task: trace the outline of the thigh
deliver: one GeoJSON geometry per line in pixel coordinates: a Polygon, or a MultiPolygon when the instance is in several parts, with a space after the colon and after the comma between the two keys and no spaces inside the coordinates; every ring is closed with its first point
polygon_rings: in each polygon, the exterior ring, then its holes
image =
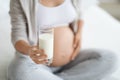
{"type": "Polygon", "coordinates": [[[8,68],[8,80],[61,80],[63,79],[55,75],[51,72],[50,68],[44,65],[40,64],[39,65],[32,62],[32,60],[31,62],[29,58],[21,57],[17,57],[19,56],[15,57],[14,59],[11,63],[8,68]]]}
{"type": "Polygon", "coordinates": [[[95,49],[88,49],[80,51],[79,55],[77,56],[75,60],[68,64],[62,67],[64,68],[60,69],[62,70],[57,73],[56,74],[60,76],[66,80],[98,80],[108,75],[114,71],[116,66],[117,59],[115,58],[117,58],[115,54],[115,53],[105,50],[95,49]]]}

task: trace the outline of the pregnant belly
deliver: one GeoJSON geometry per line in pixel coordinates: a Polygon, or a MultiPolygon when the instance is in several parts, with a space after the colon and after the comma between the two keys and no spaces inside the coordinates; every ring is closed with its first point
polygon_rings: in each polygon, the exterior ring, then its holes
{"type": "Polygon", "coordinates": [[[72,31],[69,26],[65,27],[67,26],[63,27],[58,27],[54,29],[54,51],[53,64],[52,62],[51,66],[62,66],[70,62],[70,58],[72,53],[73,53],[74,48],[73,47],[73,42],[74,36],[72,31]]]}

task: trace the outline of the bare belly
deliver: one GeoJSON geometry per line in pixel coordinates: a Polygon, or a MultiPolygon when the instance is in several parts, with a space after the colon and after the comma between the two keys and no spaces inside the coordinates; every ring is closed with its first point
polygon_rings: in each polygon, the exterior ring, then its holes
{"type": "Polygon", "coordinates": [[[70,58],[72,53],[73,53],[74,48],[73,47],[73,42],[74,36],[72,31],[69,26],[62,26],[55,28],[54,33],[54,51],[53,64],[52,62],[51,66],[62,66],[70,62],[70,58]]]}

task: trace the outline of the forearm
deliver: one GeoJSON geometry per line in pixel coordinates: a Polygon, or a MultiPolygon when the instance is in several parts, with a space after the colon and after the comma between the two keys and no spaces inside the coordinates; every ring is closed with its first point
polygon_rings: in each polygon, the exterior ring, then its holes
{"type": "Polygon", "coordinates": [[[29,51],[31,47],[28,43],[23,40],[18,40],[20,41],[17,41],[15,45],[15,49],[25,55],[28,55],[29,51]]]}
{"type": "Polygon", "coordinates": [[[84,24],[84,21],[82,20],[78,20],[78,28],[77,32],[81,33],[83,24],[84,24]]]}

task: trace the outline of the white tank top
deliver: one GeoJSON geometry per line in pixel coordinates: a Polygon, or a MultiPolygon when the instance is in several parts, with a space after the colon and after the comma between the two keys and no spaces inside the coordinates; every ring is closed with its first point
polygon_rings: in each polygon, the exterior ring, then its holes
{"type": "Polygon", "coordinates": [[[56,27],[60,27],[62,25],[69,25],[69,22],[70,24],[73,20],[74,22],[74,20],[77,15],[77,14],[71,1],[72,0],[65,0],[63,3],[57,6],[53,7],[49,7],[45,6],[42,4],[38,2],[37,7],[37,25],[39,28],[40,29],[44,29],[56,27]]]}

